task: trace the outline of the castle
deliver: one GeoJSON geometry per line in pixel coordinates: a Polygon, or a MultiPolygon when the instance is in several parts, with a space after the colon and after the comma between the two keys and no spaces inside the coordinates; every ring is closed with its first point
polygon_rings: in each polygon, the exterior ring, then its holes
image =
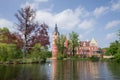
{"type": "MultiPolygon", "coordinates": [[[[91,41],[81,41],[79,42],[79,46],[75,49],[78,49],[76,51],[76,55],[78,55],[80,57],[91,57],[92,55],[96,55],[100,57],[100,54],[98,54],[98,50],[99,50],[97,41],[93,38],[91,41]]],[[[55,43],[55,41],[59,35],[58,28],[57,29],[57,25],[56,23],[54,31],[52,35],[52,58],[55,59],[56,59],[57,55],[58,52],[57,47],[55,43]]],[[[64,44],[64,45],[66,48],[65,52],[67,56],[71,56],[72,55],[72,51],[69,49],[68,44],[68,40],[66,40],[64,44]]]]}

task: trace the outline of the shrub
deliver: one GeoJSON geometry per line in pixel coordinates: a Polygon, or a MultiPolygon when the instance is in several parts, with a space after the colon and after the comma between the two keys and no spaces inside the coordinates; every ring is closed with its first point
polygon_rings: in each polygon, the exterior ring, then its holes
{"type": "Polygon", "coordinates": [[[99,57],[95,55],[94,54],[91,58],[90,56],[90,60],[95,61],[99,61],[99,57]]]}
{"type": "Polygon", "coordinates": [[[77,59],[78,57],[78,55],[75,55],[70,57],[71,58],[77,59]]]}
{"type": "Polygon", "coordinates": [[[27,55],[28,58],[31,58],[37,61],[44,62],[46,61],[46,59],[52,56],[51,52],[45,49],[41,49],[41,45],[40,44],[36,44],[33,48],[30,54],[27,55]]]}
{"type": "Polygon", "coordinates": [[[21,50],[19,49],[13,44],[0,43],[0,61],[10,61],[14,59],[17,59],[22,57],[21,50]]]}
{"type": "Polygon", "coordinates": [[[120,53],[116,53],[118,54],[115,54],[114,59],[114,61],[120,63],[120,53]]]}
{"type": "Polygon", "coordinates": [[[64,58],[64,54],[58,53],[57,56],[57,60],[63,60],[64,58]]]}

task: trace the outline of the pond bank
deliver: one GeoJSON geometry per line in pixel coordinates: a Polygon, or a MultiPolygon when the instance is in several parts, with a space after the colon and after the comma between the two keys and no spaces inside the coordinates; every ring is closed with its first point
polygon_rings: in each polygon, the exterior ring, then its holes
{"type": "MultiPolygon", "coordinates": [[[[0,62],[0,64],[38,64],[48,62],[52,60],[58,60],[55,58],[47,58],[46,60],[34,59],[18,59],[6,61],[0,62]]],[[[112,61],[114,61],[110,58],[94,58],[96,57],[90,58],[72,58],[68,57],[70,58],[65,58],[61,59],[64,61],[65,60],[74,60],[79,61],[77,60],[82,61],[109,61],[107,62],[112,61]]]]}
{"type": "Polygon", "coordinates": [[[47,60],[34,59],[14,59],[16,60],[3,61],[0,62],[0,64],[32,64],[45,63],[46,61],[47,60]]]}

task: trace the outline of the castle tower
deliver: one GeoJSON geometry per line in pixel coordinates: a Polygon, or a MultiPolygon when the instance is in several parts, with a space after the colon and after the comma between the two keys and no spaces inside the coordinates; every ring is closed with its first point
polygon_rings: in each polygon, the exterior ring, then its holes
{"type": "Polygon", "coordinates": [[[55,24],[55,29],[52,35],[52,58],[55,59],[56,59],[57,55],[58,52],[57,47],[55,43],[55,41],[59,35],[58,28],[57,29],[57,24],[55,24]]]}

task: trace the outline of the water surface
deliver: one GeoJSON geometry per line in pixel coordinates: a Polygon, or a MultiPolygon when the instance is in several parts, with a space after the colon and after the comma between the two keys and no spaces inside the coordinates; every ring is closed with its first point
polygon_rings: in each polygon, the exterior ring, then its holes
{"type": "Polygon", "coordinates": [[[0,80],[120,80],[120,64],[107,62],[99,62],[83,61],[70,60],[60,61],[53,60],[44,64],[21,64],[13,65],[15,64],[9,65],[0,65],[0,80]]]}

